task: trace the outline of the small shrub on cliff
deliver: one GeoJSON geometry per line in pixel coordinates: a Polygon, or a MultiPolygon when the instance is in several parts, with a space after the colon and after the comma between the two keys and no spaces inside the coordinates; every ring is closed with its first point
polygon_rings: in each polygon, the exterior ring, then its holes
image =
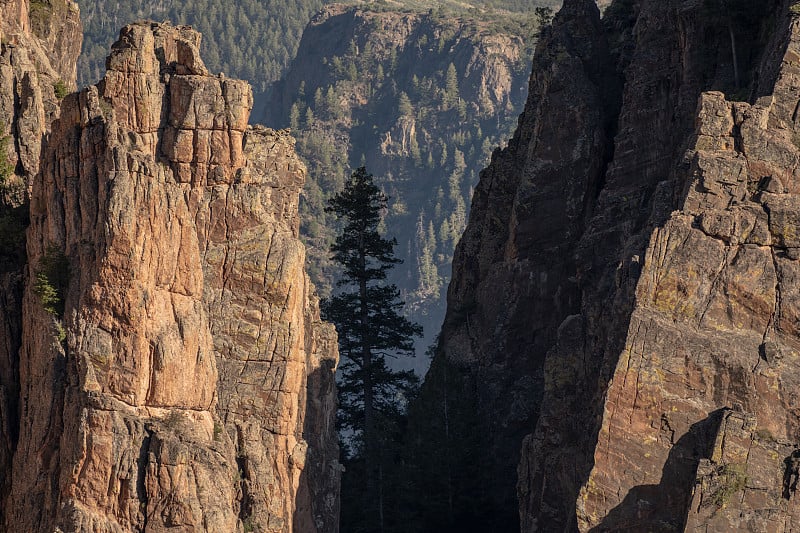
{"type": "Polygon", "coordinates": [[[50,245],[43,256],[39,263],[39,267],[35,275],[33,291],[39,298],[45,310],[54,316],[61,317],[64,313],[64,300],[69,281],[70,271],[69,262],[64,253],[54,245],[50,245]]]}
{"type": "Polygon", "coordinates": [[[7,150],[8,152],[8,147],[11,141],[11,137],[7,135],[0,139],[0,195],[4,194],[7,184],[7,180],[14,174],[14,167],[9,160],[7,150]]]}
{"type": "Polygon", "coordinates": [[[725,506],[735,494],[744,489],[748,480],[746,473],[746,465],[742,464],[727,464],[723,465],[719,473],[720,483],[719,487],[713,493],[711,499],[714,505],[721,507],[725,506]]]}
{"type": "Polygon", "coordinates": [[[69,88],[63,80],[59,79],[53,84],[54,92],[57,99],[61,100],[69,94],[69,88]]]}

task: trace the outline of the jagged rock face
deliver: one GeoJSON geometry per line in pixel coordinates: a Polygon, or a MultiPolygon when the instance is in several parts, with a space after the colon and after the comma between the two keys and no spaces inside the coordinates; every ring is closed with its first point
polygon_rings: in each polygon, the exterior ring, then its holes
{"type": "Polygon", "coordinates": [[[779,78],[769,93],[752,104],[726,101],[723,93],[703,93],[698,106],[696,134],[678,176],[684,180],[680,209],[650,235],[625,343],[608,389],[593,470],[579,498],[580,529],[621,530],[661,523],[689,529],[768,531],[797,520],[797,497],[784,486],[800,430],[796,401],[800,375],[796,369],[800,355],[798,282],[798,207],[797,166],[800,150],[795,143],[798,65],[800,26],[793,20],[788,30],[789,42],[779,44],[784,53],[779,78]],[[755,416],[732,413],[720,421],[713,414],[726,406],[755,416]]]}
{"type": "Polygon", "coordinates": [[[489,449],[510,451],[494,466],[495,479],[503,479],[517,457],[519,512],[522,531],[590,531],[767,530],[794,517],[792,491],[785,499],[784,480],[798,436],[795,401],[797,373],[792,362],[798,344],[795,303],[795,194],[796,25],[787,2],[754,2],[748,7],[751,24],[737,30],[741,83],[750,90],[734,90],[727,15],[711,12],[705,3],[690,0],[613,2],[602,21],[592,1],[569,0],[537,50],[529,100],[514,138],[483,174],[475,195],[469,224],[457,251],[442,340],[434,367],[464,374],[478,408],[475,422],[487,431],[489,449]],[[731,102],[714,89],[726,89],[730,95],[752,94],[751,104],[731,102]]]}
{"type": "Polygon", "coordinates": [[[103,532],[126,531],[336,531],[338,468],[333,419],[334,407],[333,372],[337,359],[335,331],[320,321],[317,302],[303,269],[304,251],[297,237],[297,204],[305,173],[287,134],[247,125],[253,96],[247,83],[209,75],[198,54],[199,34],[186,27],[141,23],[124,28],[108,60],[108,74],[99,84],[64,99],[32,188],[19,386],[20,434],[14,450],[11,493],[4,506],[9,530],[103,532]],[[43,307],[42,278],[54,283],[47,267],[54,258],[69,264],[62,316],[54,316],[43,307]]]}
{"type": "Polygon", "coordinates": [[[32,10],[29,0],[7,0],[0,4],[0,105],[0,138],[9,138],[0,144],[0,149],[14,169],[16,175],[7,180],[3,196],[13,203],[23,203],[31,180],[38,170],[42,141],[52,122],[58,116],[59,108],[56,86],[63,82],[63,89],[74,89],[76,77],[76,61],[81,49],[82,31],[77,3],[71,0],[55,0],[35,3],[32,10]]]}
{"type": "MultiPolygon", "coordinates": [[[[60,15],[52,18],[40,10],[36,17],[37,27],[32,29],[29,15],[30,5],[28,0],[7,0],[0,3],[0,500],[5,498],[10,488],[11,460],[18,433],[19,355],[22,330],[22,314],[23,268],[25,261],[24,227],[27,219],[28,188],[39,167],[42,140],[59,111],[55,85],[61,79],[66,87],[74,87],[76,60],[80,51],[82,32],[76,3],[68,1],[59,2],[60,15]]],[[[0,509],[0,523],[4,523],[4,513],[0,509]]]]}
{"type": "Polygon", "coordinates": [[[518,129],[506,150],[495,152],[474,193],[469,223],[454,255],[453,280],[449,286],[447,315],[442,331],[439,354],[457,367],[469,367],[474,377],[460,388],[475,389],[478,411],[477,424],[489,437],[482,463],[493,486],[488,490],[497,520],[491,520],[491,531],[507,531],[516,527],[515,487],[506,480],[514,478],[521,438],[536,423],[543,390],[543,362],[563,317],[579,311],[580,294],[574,278],[573,252],[588,215],[587,206],[594,200],[610,143],[610,116],[604,100],[614,100],[614,80],[606,75],[610,61],[595,4],[588,2],[566,3],[549,35],[544,36],[536,56],[527,105],[518,129]],[[595,71],[586,72],[584,65],[596,65],[595,71]],[[544,115],[553,119],[547,121],[533,120],[544,115]]]}

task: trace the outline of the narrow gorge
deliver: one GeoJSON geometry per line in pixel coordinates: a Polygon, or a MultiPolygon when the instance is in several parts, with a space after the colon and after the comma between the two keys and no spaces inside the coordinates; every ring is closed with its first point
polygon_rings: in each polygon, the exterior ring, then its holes
{"type": "MultiPolygon", "coordinates": [[[[522,99],[515,85],[527,46],[537,40],[524,110],[506,147],[495,149],[477,184],[451,179],[453,206],[471,194],[471,211],[455,251],[444,322],[420,394],[396,400],[386,481],[376,482],[382,532],[788,532],[800,530],[800,111],[800,5],[794,0],[565,0],[553,21],[526,39],[497,28],[437,14],[327,6],[310,23],[298,49],[313,58],[295,58],[260,119],[291,122],[306,150],[329,145],[344,153],[315,162],[330,175],[309,176],[290,131],[250,124],[255,98],[247,82],[209,72],[200,56],[201,35],[189,26],[126,20],[99,83],[76,90],[76,68],[82,32],[79,5],[71,0],[0,0],[0,531],[31,533],[221,532],[337,533],[345,506],[341,484],[353,440],[337,435],[337,333],[322,317],[300,232],[303,200],[323,213],[328,189],[363,154],[349,153],[357,137],[367,147],[363,159],[388,174],[393,160],[406,166],[394,186],[416,205],[387,208],[385,226],[411,213],[423,231],[400,234],[408,259],[417,256],[428,227],[449,219],[434,156],[452,173],[468,168],[436,138],[446,134],[473,165],[522,99]],[[463,132],[468,113],[486,134],[463,132]]],[[[317,255],[325,255],[334,225],[309,232],[317,255]]]]}

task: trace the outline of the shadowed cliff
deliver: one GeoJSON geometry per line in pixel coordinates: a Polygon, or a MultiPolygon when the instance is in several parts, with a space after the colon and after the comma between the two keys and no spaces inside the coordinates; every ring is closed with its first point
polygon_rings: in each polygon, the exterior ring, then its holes
{"type": "MultiPolygon", "coordinates": [[[[728,10],[702,0],[614,1],[602,17],[592,1],[568,0],[537,48],[527,105],[509,147],[495,154],[475,191],[469,223],[457,249],[441,341],[418,407],[420,413],[411,420],[418,433],[454,446],[468,437],[465,428],[477,428],[486,444],[457,461],[444,461],[449,472],[473,467],[481,473],[465,486],[435,491],[432,502],[487,503],[486,530],[563,531],[625,528],[621,517],[637,513],[626,505],[661,505],[674,500],[686,518],[700,456],[694,455],[681,482],[658,484],[671,451],[692,426],[724,406],[754,411],[780,442],[794,437],[789,383],[795,374],[776,375],[757,363],[765,345],[786,354],[796,342],[792,327],[774,317],[795,315],[787,298],[773,295],[790,293],[792,257],[772,250],[793,246],[778,220],[792,220],[792,184],[798,148],[792,144],[794,96],[790,37],[795,26],[787,2],[739,2],[728,10]],[[659,485],[660,498],[625,498],[635,486],[659,485]],[[460,393],[475,410],[444,409],[460,393]],[[781,391],[765,400],[764,388],[781,391]],[[499,526],[490,517],[503,516],[499,526]]],[[[635,527],[656,528],[661,513],[635,527]]],[[[438,455],[454,457],[444,446],[438,455]]],[[[774,468],[783,469],[783,455],[774,468]]]]}

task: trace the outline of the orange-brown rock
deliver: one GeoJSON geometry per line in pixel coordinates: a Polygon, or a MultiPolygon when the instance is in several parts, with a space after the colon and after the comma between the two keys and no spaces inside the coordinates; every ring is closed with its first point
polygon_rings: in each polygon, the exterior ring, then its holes
{"type": "Polygon", "coordinates": [[[31,5],[29,0],[6,0],[0,3],[0,140],[0,150],[14,169],[14,175],[9,177],[0,193],[7,200],[14,203],[23,203],[31,180],[38,170],[43,138],[59,112],[58,91],[75,89],[76,63],[81,48],[82,30],[77,3],[71,0],[49,0],[31,5]]]}
{"type": "Polygon", "coordinates": [[[246,82],[209,75],[198,53],[200,35],[189,28],[141,22],[124,28],[109,57],[107,76],[97,85],[65,98],[32,185],[19,378],[19,437],[14,450],[10,495],[4,505],[5,526],[9,531],[145,532],[174,531],[337,531],[338,473],[333,375],[337,360],[335,331],[320,320],[316,297],[304,271],[304,250],[298,239],[297,202],[306,172],[287,133],[247,126],[253,96],[246,82]],[[68,282],[63,289],[63,317],[46,310],[41,279],[57,284],[47,267],[54,261],[68,263],[68,282]]]}
{"type": "MultiPolygon", "coordinates": [[[[56,86],[61,80],[64,90],[75,85],[75,63],[79,53],[82,34],[76,2],[62,1],[57,5],[58,17],[50,16],[53,7],[37,6],[41,9],[32,15],[36,25],[31,24],[29,0],[6,0],[0,3],[0,502],[6,497],[10,488],[11,459],[18,433],[19,351],[21,345],[22,315],[23,268],[25,261],[24,227],[27,219],[28,188],[39,167],[43,139],[59,112],[56,86]]],[[[0,508],[0,523],[4,523],[3,512],[0,508]]]]}

